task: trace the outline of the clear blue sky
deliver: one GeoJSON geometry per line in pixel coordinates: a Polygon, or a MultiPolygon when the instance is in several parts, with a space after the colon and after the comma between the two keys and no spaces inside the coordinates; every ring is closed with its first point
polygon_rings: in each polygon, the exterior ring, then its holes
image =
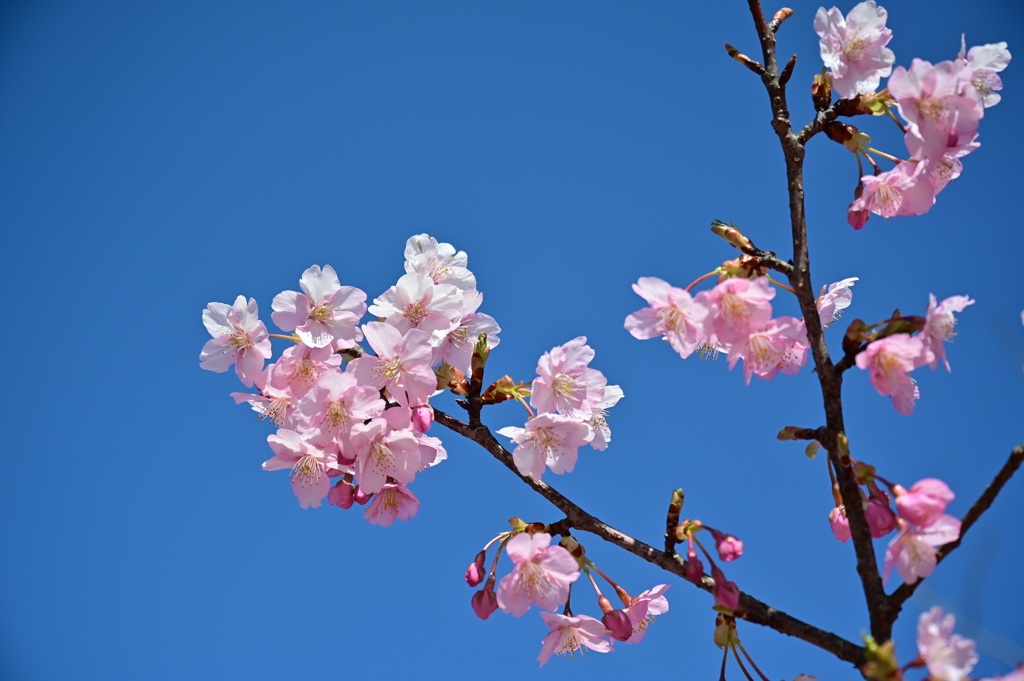
{"type": "MultiPolygon", "coordinates": [[[[722,42],[758,54],[746,3],[472,2],[8,2],[0,6],[0,268],[8,309],[3,417],[6,473],[0,480],[0,679],[25,680],[401,677],[517,679],[533,674],[545,627],[538,616],[475,618],[461,574],[476,552],[514,516],[551,523],[559,514],[476,447],[443,434],[451,458],[416,480],[422,510],[413,521],[382,529],[336,507],[300,510],[283,474],[262,472],[270,429],[230,399],[236,379],[199,370],[204,305],[252,295],[269,323],[270,301],[313,264],[332,264],[343,280],[376,297],[401,275],[403,242],[424,231],[467,252],[488,312],[504,329],[489,369],[529,381],[540,353],[582,334],[589,338],[599,367],[627,396],[612,412],[613,443],[606,452],[583,452],[574,474],[546,479],[604,520],[657,544],[671,488],[687,490],[685,513],[743,538],[747,554],[727,572],[744,591],[855,642],[867,624],[850,548],[831,539],[826,519],[831,500],[823,459],[806,460],[799,445],[773,439],[782,425],[818,426],[824,416],[812,373],[744,386],[740,369],[678,357],[659,341],[634,341],[621,323],[643,303],[629,288],[640,276],[658,276],[682,286],[734,254],[707,230],[711,219],[733,220],[763,247],[790,257],[782,159],[759,80],[724,54],[722,42]]],[[[922,315],[929,294],[974,296],[949,355],[953,373],[916,371],[922,395],[913,417],[899,416],[856,370],[846,381],[847,424],[855,455],[904,485],[929,476],[947,479],[958,495],[950,511],[961,516],[1024,434],[1024,289],[1020,269],[1024,10],[1012,0],[903,0],[888,4],[897,64],[953,58],[965,32],[969,45],[1007,40],[1017,59],[1004,74],[1003,103],[985,113],[978,150],[929,216],[872,221],[859,233],[844,223],[857,172],[851,154],[821,137],[809,145],[807,190],[815,284],[859,276],[848,319],[883,320],[894,308],[922,315]]],[[[1024,515],[1024,479],[1017,479],[907,609],[897,629],[897,651],[909,662],[917,613],[938,602],[955,611],[984,654],[977,676],[1001,673],[1023,656],[1020,520],[1024,515]]],[[[710,596],[678,582],[668,593],[672,609],[652,626],[643,644],[573,661],[554,659],[540,674],[584,673],[596,681],[638,672],[717,678],[710,596]]],[[[855,678],[855,672],[805,644],[743,624],[739,634],[769,678],[855,678]]],[[[790,104],[797,122],[812,115],[806,87],[821,66],[812,21],[817,4],[798,1],[780,33],[780,52],[799,54],[790,104]]],[[[672,578],[583,536],[590,556],[634,593],[672,578]]],[[[862,122],[881,148],[903,151],[894,127],[880,119],[862,122]]],[[[522,409],[507,404],[484,412],[492,428],[522,424],[522,409]]],[[[777,314],[794,314],[797,306],[779,296],[777,314]]]]}

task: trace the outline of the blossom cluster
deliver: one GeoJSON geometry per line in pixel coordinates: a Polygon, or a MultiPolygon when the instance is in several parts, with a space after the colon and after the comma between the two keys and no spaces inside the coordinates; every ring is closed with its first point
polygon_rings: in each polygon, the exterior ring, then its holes
{"type": "MultiPolygon", "coordinates": [[[[894,567],[908,585],[931,575],[937,564],[937,547],[954,541],[960,537],[961,524],[959,520],[945,513],[946,507],[956,496],[943,480],[931,478],[920,480],[908,489],[896,484],[889,484],[890,495],[878,487],[873,469],[868,466],[858,465],[857,470],[869,493],[861,492],[864,515],[872,538],[881,538],[898,529],[896,536],[890,541],[885,555],[884,578],[888,579],[894,567]],[[895,513],[891,507],[891,497],[895,497],[895,513]]],[[[847,515],[836,490],[836,506],[829,514],[831,529],[836,538],[845,543],[851,536],[847,515]]]]}
{"type": "MultiPolygon", "coordinates": [[[[947,681],[965,681],[979,660],[979,656],[974,641],[953,633],[956,618],[951,614],[945,614],[941,607],[936,606],[919,615],[917,635],[917,656],[911,664],[925,666],[929,673],[929,678],[947,681]]],[[[1024,663],[1020,663],[1014,670],[1004,676],[984,679],[979,681],[1024,681],[1024,663]]]]}
{"type": "MultiPolygon", "coordinates": [[[[727,353],[731,370],[742,357],[745,380],[749,384],[753,375],[770,381],[779,373],[794,375],[806,364],[809,350],[804,320],[786,316],[772,318],[772,301],[776,292],[764,276],[752,280],[738,277],[724,279],[711,289],[692,295],[688,290],[677,288],[656,277],[641,277],[632,289],[650,305],[628,316],[624,326],[635,338],[643,340],[662,336],[684,359],[695,352],[701,355],[727,353]]],[[[830,326],[852,302],[852,287],[858,278],[849,278],[831,285],[817,298],[817,307],[822,327],[830,326]]]]}
{"type": "Polygon", "coordinates": [[[620,386],[607,384],[607,380],[601,372],[588,366],[595,356],[595,351],[586,344],[586,337],[579,337],[544,354],[537,364],[537,377],[532,383],[530,403],[537,413],[529,418],[524,427],[509,426],[496,431],[512,440],[517,445],[512,453],[514,463],[521,474],[539,480],[546,468],[557,474],[572,472],[578,457],[578,449],[587,444],[598,450],[605,450],[611,438],[606,411],[624,396],[620,386]]]}
{"type": "Polygon", "coordinates": [[[940,362],[950,371],[943,344],[956,338],[954,312],[960,312],[975,302],[967,296],[952,296],[938,303],[935,295],[931,294],[923,325],[918,334],[896,333],[870,342],[865,349],[857,355],[856,362],[858,367],[869,371],[870,381],[880,395],[891,397],[896,411],[907,416],[912,412],[920,393],[916,384],[909,374],[913,370],[926,365],[935,370],[940,362]]]}
{"type": "Polygon", "coordinates": [[[583,548],[571,537],[564,537],[560,544],[551,545],[552,535],[513,519],[513,531],[500,534],[481,551],[467,569],[465,579],[470,586],[484,585],[471,599],[472,608],[480,619],[487,619],[498,609],[517,617],[524,615],[533,604],[546,611],[539,614],[551,632],[543,639],[539,660],[542,667],[555,652],[571,658],[577,651],[611,652],[615,641],[635,644],[643,640],[648,626],[656,617],[668,611],[669,607],[664,594],[670,585],[659,585],[634,597],[611,581],[624,606],[616,610],[598,588],[591,572],[604,575],[585,557],[583,548]],[[574,615],[567,605],[573,584],[584,573],[588,574],[604,616],[599,620],[587,615],[574,615]],[[496,572],[500,549],[485,580],[485,562],[488,548],[499,540],[514,568],[497,582],[496,572]],[[562,614],[554,613],[560,606],[565,606],[562,614]]]}
{"type": "Polygon", "coordinates": [[[908,157],[890,170],[862,176],[855,200],[848,208],[848,222],[856,229],[863,228],[871,212],[886,217],[923,214],[931,210],[937,195],[962,172],[962,158],[979,147],[978,128],[985,109],[999,103],[1002,83],[998,74],[1008,66],[1011,56],[1004,42],[966,48],[964,41],[956,58],[935,64],[914,58],[909,69],[901,66],[894,69],[895,55],[887,46],[893,35],[885,26],[887,11],[872,0],[858,4],[845,18],[837,8],[818,10],[814,26],[820,38],[821,57],[829,71],[832,88],[844,98],[858,97],[894,104],[904,121],[902,128],[908,157]],[[883,77],[888,77],[887,88],[881,93],[874,93],[883,77]]]}
{"type": "Polygon", "coordinates": [[[257,387],[258,393],[232,393],[237,403],[248,403],[260,415],[279,429],[267,438],[274,455],[262,465],[265,470],[290,470],[291,486],[302,508],[319,507],[324,499],[341,508],[368,503],[364,516],[372,523],[388,526],[396,519],[408,520],[418,512],[418,500],[408,487],[418,473],[447,458],[441,441],[425,434],[434,416],[428,401],[438,388],[433,367],[442,363],[468,373],[473,348],[482,333],[489,348],[498,344],[499,327],[492,318],[477,311],[483,299],[467,266],[467,255],[424,234],[409,238],[405,250],[405,276],[367,307],[363,290],[341,284],[333,267],[313,265],[300,276],[300,291],[285,291],[273,298],[271,319],[293,343],[276,361],[263,368],[271,354],[270,335],[259,317],[256,301],[239,296],[234,305],[210,303],[202,318],[212,337],[200,355],[202,368],[223,373],[233,364],[243,385],[257,387]],[[365,339],[376,354],[365,354],[356,344],[365,339]],[[359,326],[367,310],[380,319],[359,326]]]}

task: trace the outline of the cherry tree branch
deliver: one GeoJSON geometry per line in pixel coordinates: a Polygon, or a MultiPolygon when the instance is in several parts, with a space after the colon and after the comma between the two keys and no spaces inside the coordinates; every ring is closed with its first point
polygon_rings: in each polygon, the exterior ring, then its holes
{"type": "MultiPolygon", "coordinates": [[[[477,442],[496,459],[565,515],[565,519],[555,524],[560,528],[572,528],[593,534],[673,574],[685,579],[685,560],[676,553],[659,550],[605,523],[583,509],[545,482],[521,474],[516,467],[510,453],[498,442],[489,428],[481,424],[469,425],[435,408],[435,421],[456,433],[477,442]]],[[[832,633],[817,628],[770,606],[745,593],[741,593],[739,618],[803,640],[831,653],[840,659],[858,666],[864,663],[864,649],[832,633]]],[[[712,592],[714,580],[703,574],[696,586],[708,592],[712,592]]],[[[471,415],[475,412],[478,420],[480,405],[471,401],[464,404],[471,415]]]]}
{"type": "MultiPolygon", "coordinates": [[[[936,564],[940,563],[944,559],[954,550],[960,546],[964,536],[971,527],[978,521],[983,513],[989,509],[1004,486],[1021,466],[1024,461],[1024,443],[1014,448],[1011,452],[1009,458],[983,492],[962,518],[960,536],[954,541],[940,546],[936,553],[936,564]]],[[[923,580],[919,580],[911,584],[903,584],[894,591],[889,597],[889,613],[894,622],[902,607],[903,603],[911,597],[923,580]]]]}
{"type": "Polygon", "coordinates": [[[855,479],[849,457],[845,452],[845,430],[841,397],[842,375],[832,363],[815,303],[815,297],[811,282],[802,172],[805,153],[804,141],[827,121],[827,114],[820,114],[813,127],[805,128],[800,135],[794,133],[787,104],[785,83],[781,81],[775,49],[776,35],[765,21],[759,0],[747,0],[762,49],[764,72],[761,78],[768,95],[773,116],[771,125],[779,138],[785,159],[794,256],[790,281],[801,307],[821,389],[826,419],[826,427],[822,444],[827,450],[835,468],[842,498],[848,518],[857,561],[856,567],[865,596],[872,634],[879,642],[890,639],[892,620],[889,616],[889,605],[878,569],[873,543],[863,511],[860,491],[855,479]]]}

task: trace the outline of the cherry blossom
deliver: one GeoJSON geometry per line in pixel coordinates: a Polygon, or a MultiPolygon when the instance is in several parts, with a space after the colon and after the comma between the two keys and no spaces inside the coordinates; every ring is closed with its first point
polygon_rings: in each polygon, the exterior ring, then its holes
{"type": "Polygon", "coordinates": [[[895,98],[901,115],[907,121],[905,143],[912,156],[919,161],[937,161],[947,154],[959,156],[979,147],[976,141],[978,124],[984,113],[978,95],[971,82],[972,70],[965,61],[945,61],[934,65],[921,59],[914,59],[909,70],[899,66],[894,70],[888,82],[888,89],[895,98]]]}
{"type": "Polygon", "coordinates": [[[273,309],[272,320],[282,330],[295,332],[302,342],[311,347],[321,348],[332,344],[339,349],[350,348],[363,338],[357,324],[366,310],[364,291],[351,286],[341,286],[334,269],[329,265],[323,268],[313,265],[305,271],[300,279],[300,286],[304,292],[286,291],[276,295],[271,305],[273,309]]]}
{"type": "Polygon", "coordinates": [[[896,216],[921,215],[927,213],[935,203],[935,197],[938,191],[930,179],[931,167],[924,163],[906,161],[899,163],[891,170],[875,175],[867,175],[862,178],[863,189],[860,195],[848,207],[848,222],[856,229],[862,227],[867,218],[867,213],[874,213],[885,218],[896,216]]]}
{"type": "Polygon", "coordinates": [[[594,448],[600,451],[606,450],[611,438],[611,433],[607,421],[608,414],[606,410],[615,405],[625,395],[618,385],[605,386],[604,396],[594,407],[591,417],[587,422],[593,428],[593,437],[588,443],[594,448]]]}
{"type": "Polygon", "coordinates": [[[500,343],[499,335],[501,329],[494,319],[488,315],[476,311],[484,298],[478,291],[466,291],[464,295],[465,303],[464,314],[457,318],[443,338],[438,339],[433,360],[434,364],[444,361],[469,376],[471,369],[472,352],[481,333],[487,333],[487,348],[492,349],[500,343]]]}
{"type": "Polygon", "coordinates": [[[945,352],[944,341],[952,341],[956,336],[955,331],[956,319],[953,313],[962,311],[968,306],[976,302],[967,296],[951,296],[938,305],[935,295],[931,293],[926,315],[926,325],[920,336],[924,342],[927,349],[933,356],[930,362],[930,368],[935,369],[940,361],[944,363],[948,372],[950,368],[945,352]]]}
{"type": "Polygon", "coordinates": [[[890,76],[895,58],[894,52],[886,47],[892,36],[891,30],[885,27],[888,12],[871,0],[855,5],[845,18],[837,7],[829,10],[820,7],[814,19],[814,29],[820,37],[820,52],[823,64],[831,70],[833,77],[833,89],[846,99],[876,91],[882,77],[890,76]]]}
{"type": "Polygon", "coordinates": [[[870,381],[879,394],[892,397],[894,406],[897,412],[904,415],[911,414],[919,392],[914,382],[909,376],[910,371],[930,361],[930,357],[921,338],[907,334],[896,334],[870,343],[866,349],[857,355],[856,363],[859,368],[870,370],[870,381]]]}
{"type": "Polygon", "coordinates": [[[452,244],[440,243],[434,238],[425,233],[408,238],[405,249],[405,269],[407,273],[425,273],[437,284],[449,284],[466,291],[476,289],[475,277],[467,268],[468,257],[464,251],[456,252],[452,244]]]}
{"type": "Polygon", "coordinates": [[[765,328],[751,333],[742,344],[735,345],[730,351],[729,369],[733,368],[741,357],[743,361],[743,370],[747,386],[754,374],[765,380],[771,380],[780,372],[791,375],[797,374],[802,366],[806,364],[809,347],[803,321],[790,317],[780,317],[769,321],[765,328]]]}
{"type": "Polygon", "coordinates": [[[927,527],[905,524],[897,535],[890,543],[886,552],[883,579],[887,580],[894,566],[906,584],[911,584],[932,574],[936,565],[936,547],[956,540],[960,534],[960,521],[952,516],[944,515],[931,525],[927,527]]]}
{"type": "Polygon", "coordinates": [[[523,428],[509,426],[496,431],[501,435],[511,438],[517,445],[512,454],[514,463],[521,474],[540,481],[546,465],[557,475],[572,471],[578,456],[578,449],[593,438],[593,428],[587,423],[581,422],[559,414],[545,413],[530,419],[523,428]]]}
{"type": "Polygon", "coordinates": [[[413,481],[417,472],[422,467],[422,457],[419,444],[412,430],[391,430],[387,421],[383,418],[374,418],[365,423],[357,423],[352,426],[350,440],[352,453],[356,459],[356,476],[362,489],[369,494],[381,491],[389,480],[406,484],[413,481]]]}
{"type": "Polygon", "coordinates": [[[281,429],[275,434],[269,435],[267,441],[276,455],[263,463],[263,469],[269,471],[274,470],[291,469],[291,482],[292,488],[302,508],[319,507],[323,498],[328,494],[330,483],[326,473],[327,467],[337,468],[337,460],[326,450],[313,446],[303,434],[289,429],[281,429]]]}
{"type": "Polygon", "coordinates": [[[626,609],[633,626],[633,634],[624,642],[631,645],[642,642],[649,625],[657,616],[669,611],[669,604],[664,594],[671,585],[661,584],[631,599],[631,605],[626,609]]]}
{"type": "Polygon", "coordinates": [[[392,483],[385,484],[382,490],[374,495],[363,515],[372,524],[388,527],[397,519],[408,521],[418,513],[419,501],[414,494],[403,485],[392,483]]]}
{"type": "Polygon", "coordinates": [[[948,503],[954,499],[955,495],[944,481],[932,478],[926,478],[917,482],[909,489],[901,493],[897,492],[896,503],[899,515],[909,523],[922,526],[930,526],[940,519],[945,512],[948,503]]]}
{"type": "Polygon", "coordinates": [[[552,631],[542,640],[542,648],[538,658],[541,668],[548,661],[554,652],[571,658],[577,650],[583,652],[588,649],[603,653],[611,652],[613,643],[605,638],[611,635],[601,622],[591,617],[584,615],[574,617],[552,613],[542,612],[541,617],[552,631]]]}
{"type": "Polygon", "coordinates": [[[1011,58],[1006,42],[1002,42],[973,47],[964,55],[966,45],[962,36],[961,50],[957,58],[966,62],[970,72],[970,80],[975,89],[982,104],[986,108],[996,105],[1001,100],[1001,96],[996,91],[1001,90],[1003,86],[1001,79],[997,74],[1007,67],[1011,58]]]}
{"type": "Polygon", "coordinates": [[[859,278],[853,277],[829,285],[827,289],[823,286],[816,302],[817,307],[822,327],[827,328],[842,316],[844,310],[852,304],[852,287],[859,278]]]}
{"type": "Polygon", "coordinates": [[[313,348],[301,342],[286,349],[274,365],[274,369],[271,374],[269,384],[278,389],[287,390],[297,398],[302,396],[316,384],[322,374],[340,367],[342,360],[330,345],[320,348],[313,348]]]}
{"type": "Polygon", "coordinates": [[[771,318],[772,308],[769,301],[774,298],[776,292],[764,276],[754,280],[732,278],[718,284],[707,293],[707,301],[710,313],[706,323],[706,329],[713,333],[716,339],[731,346],[744,344],[751,334],[766,328],[771,318]]]}
{"type": "Polygon", "coordinates": [[[265,325],[258,317],[258,307],[254,298],[247,301],[240,294],[232,306],[222,303],[209,303],[203,314],[203,323],[213,338],[205,344],[200,354],[201,368],[220,373],[225,372],[234,363],[238,377],[246,387],[252,387],[262,372],[265,360],[272,356],[272,348],[265,325]]]}
{"type": "Polygon", "coordinates": [[[649,303],[650,307],[635,312],[626,318],[625,327],[635,338],[642,340],[662,336],[682,358],[686,358],[704,341],[705,335],[703,327],[708,311],[701,293],[695,299],[686,290],[673,287],[663,280],[653,277],[641,277],[632,289],[649,303]]]}
{"type": "Polygon", "coordinates": [[[935,606],[920,615],[918,623],[917,642],[919,657],[926,665],[931,678],[946,681],[963,681],[978,662],[979,658],[973,641],[952,633],[956,618],[951,614],[944,614],[942,608],[935,606]]]}
{"type": "Polygon", "coordinates": [[[421,272],[404,274],[394,286],[374,301],[369,308],[369,313],[383,318],[402,333],[416,327],[425,332],[439,343],[453,325],[453,318],[460,318],[464,310],[464,293],[454,286],[445,284],[435,284],[428,274],[421,272]]]}
{"type": "Polygon", "coordinates": [[[357,379],[360,384],[373,386],[379,389],[386,389],[399,404],[409,407],[426,403],[429,396],[435,391],[437,382],[430,364],[432,352],[427,334],[419,329],[411,329],[403,336],[395,327],[379,322],[371,322],[362,327],[368,341],[377,356],[365,355],[349,363],[348,369],[357,379]]]}
{"type": "Polygon", "coordinates": [[[530,404],[540,413],[557,412],[569,418],[579,420],[589,419],[595,407],[604,397],[604,391],[607,381],[600,371],[588,368],[589,362],[593,360],[596,352],[586,344],[586,337],[581,336],[544,354],[540,359],[537,366],[538,378],[534,380],[530,404]]]}
{"type": "Polygon", "coordinates": [[[512,572],[502,578],[498,586],[497,597],[499,607],[505,612],[511,612],[514,617],[523,616],[531,604],[549,610],[554,610],[568,599],[569,585],[580,576],[576,560],[566,549],[558,545],[550,545],[551,535],[544,533],[529,534],[521,533],[512,538],[506,546],[506,552],[515,565],[512,572]]]}
{"type": "MultiPolygon", "coordinates": [[[[380,416],[384,409],[384,403],[380,398],[379,390],[371,386],[359,385],[355,377],[350,373],[332,371],[321,376],[316,386],[307,392],[298,402],[298,412],[310,428],[319,429],[326,440],[337,439],[344,449],[353,427],[367,420],[380,416]]],[[[353,455],[346,455],[350,460],[353,455]]]]}

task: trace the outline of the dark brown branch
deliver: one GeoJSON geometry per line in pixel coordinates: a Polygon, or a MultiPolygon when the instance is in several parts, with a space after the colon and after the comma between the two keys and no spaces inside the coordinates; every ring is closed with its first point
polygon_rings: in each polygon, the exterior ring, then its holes
{"type": "MultiPolygon", "coordinates": [[[[936,558],[937,565],[954,550],[960,546],[964,536],[971,527],[976,523],[983,513],[989,509],[1004,486],[1021,466],[1024,461],[1024,443],[1012,450],[1007,461],[961,520],[961,528],[960,535],[955,541],[945,544],[938,548],[936,558]]],[[[923,580],[919,580],[912,584],[904,584],[897,588],[889,597],[890,615],[894,621],[898,615],[904,602],[911,597],[923,580]]]]}
{"type": "MultiPolygon", "coordinates": [[[[622,532],[593,516],[546,483],[521,474],[516,467],[509,452],[498,442],[486,425],[472,426],[434,408],[435,421],[455,432],[476,442],[524,482],[555,506],[566,516],[556,524],[559,528],[569,527],[593,534],[663,569],[684,579],[685,562],[678,554],[661,551],[622,532]]],[[[752,623],[768,627],[787,635],[796,637],[831,653],[840,659],[859,666],[864,662],[864,649],[834,634],[814,627],[772,607],[745,593],[740,593],[740,612],[737,616],[752,623]]],[[[704,574],[696,586],[708,592],[712,591],[715,581],[704,574]]]]}
{"type": "MultiPolygon", "coordinates": [[[[889,640],[891,632],[891,621],[887,617],[888,603],[877,565],[873,544],[863,511],[860,491],[848,462],[844,463],[838,453],[838,440],[845,433],[841,397],[842,374],[836,371],[831,361],[815,303],[815,296],[811,282],[802,172],[805,151],[802,139],[793,132],[787,105],[785,84],[781,82],[775,48],[775,34],[765,22],[759,0],[747,0],[761,44],[766,72],[762,77],[770,102],[773,117],[772,126],[780,140],[786,165],[794,256],[792,273],[789,278],[800,304],[821,388],[826,418],[826,430],[821,443],[828,451],[834,465],[849,523],[857,560],[857,569],[865,596],[872,634],[879,641],[889,640]]],[[[815,123],[825,115],[820,113],[815,123]]]]}

